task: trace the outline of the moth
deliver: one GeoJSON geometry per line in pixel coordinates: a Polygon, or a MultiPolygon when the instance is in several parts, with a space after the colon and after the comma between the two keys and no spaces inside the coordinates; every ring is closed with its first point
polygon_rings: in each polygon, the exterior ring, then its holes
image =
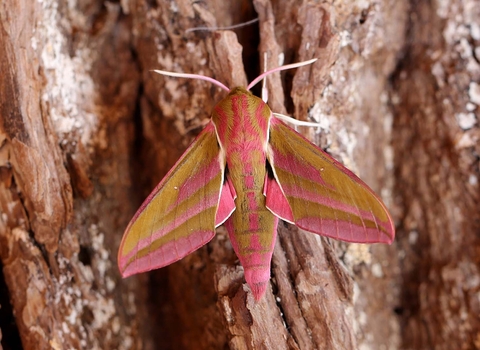
{"type": "Polygon", "coordinates": [[[245,279],[257,301],[265,294],[270,277],[270,267],[279,218],[306,231],[349,242],[374,243],[392,243],[395,233],[393,222],[384,204],[367,185],[348,169],[283,122],[281,116],[274,115],[266,103],[248,91],[257,83],[273,72],[311,64],[314,60],[274,68],[259,76],[246,87],[228,88],[223,84],[209,77],[190,74],[154,71],[161,74],[177,77],[202,79],[213,83],[227,91],[228,95],[213,108],[210,121],[177,162],[139,208],[126,229],[118,252],[118,264],[123,277],[165,266],[177,261],[206,244],[214,237],[216,227],[224,224],[228,232],[233,248],[243,267],[245,279]]]}

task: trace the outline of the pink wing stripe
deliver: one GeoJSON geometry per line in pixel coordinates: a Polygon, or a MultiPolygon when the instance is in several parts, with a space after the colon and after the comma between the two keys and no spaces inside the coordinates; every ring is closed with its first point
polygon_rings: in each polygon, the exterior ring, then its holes
{"type": "Polygon", "coordinates": [[[138,241],[136,248],[124,256],[127,261],[135,256],[137,252],[146,248],[152,244],[152,242],[161,238],[197,215],[205,211],[206,208],[210,208],[216,206],[218,201],[218,194],[214,194],[209,197],[205,198],[202,202],[179,215],[175,217],[175,220],[162,227],[161,229],[154,232],[150,235],[138,241]]]}
{"type": "Polygon", "coordinates": [[[301,228],[311,232],[311,227],[321,227],[322,231],[321,234],[335,239],[343,240],[349,242],[376,243],[386,243],[390,244],[393,242],[393,238],[388,236],[381,231],[375,228],[367,228],[363,226],[354,226],[351,222],[327,219],[323,219],[320,217],[311,217],[307,218],[302,218],[296,221],[296,225],[301,228]]]}
{"type": "Polygon", "coordinates": [[[302,136],[275,118],[271,118],[270,147],[267,157],[273,167],[278,184],[282,189],[293,213],[295,223],[300,227],[308,231],[350,241],[367,242],[392,242],[395,234],[394,225],[384,204],[364,182],[334,159],[302,136]]]}
{"type": "MultiPolygon", "coordinates": [[[[131,226],[137,219],[146,208],[163,188],[167,182],[171,180],[174,177],[178,167],[187,158],[191,152],[195,151],[198,146],[197,145],[199,141],[203,142],[207,142],[209,138],[214,137],[216,140],[215,132],[215,128],[213,123],[209,123],[186,150],[181,157],[169,171],[162,180],[154,189],[144,201],[131,220],[126,230],[127,233],[131,226]]],[[[209,166],[217,167],[217,171],[221,169],[219,169],[218,159],[213,159],[209,166]]]]}
{"type": "Polygon", "coordinates": [[[216,214],[221,194],[224,165],[213,124],[209,123],[164,178],[156,187],[144,202],[130,222],[126,230],[119,250],[118,261],[120,270],[124,276],[133,274],[167,265],[204,245],[214,236],[216,214]]]}
{"type": "Polygon", "coordinates": [[[204,186],[217,176],[219,172],[219,164],[217,159],[213,159],[210,163],[205,165],[194,173],[191,177],[188,178],[188,182],[186,182],[181,186],[179,187],[179,191],[178,196],[176,200],[165,212],[168,213],[177,208],[179,204],[189,199],[195,195],[199,190],[203,190],[204,186]]]}
{"type": "MultiPolygon", "coordinates": [[[[146,255],[137,259],[126,267],[122,274],[123,277],[127,277],[140,272],[148,271],[166,266],[181,259],[207,243],[214,237],[215,232],[211,231],[198,231],[190,234],[189,236],[173,241],[167,243],[146,255]]],[[[125,266],[128,262],[128,258],[122,258],[120,262],[121,266],[125,266]]]]}
{"type": "Polygon", "coordinates": [[[291,155],[285,155],[280,152],[275,152],[274,160],[275,162],[275,167],[282,169],[289,172],[293,169],[295,169],[297,175],[298,173],[302,179],[306,179],[325,187],[330,189],[335,190],[334,187],[326,183],[324,179],[322,178],[321,173],[317,168],[291,155]]]}
{"type": "Polygon", "coordinates": [[[286,185],[282,187],[287,194],[288,192],[288,196],[316,203],[357,216],[359,215],[363,220],[368,220],[382,224],[387,231],[389,227],[388,222],[382,222],[370,211],[361,209],[357,206],[348,204],[344,202],[337,201],[330,197],[326,196],[303,189],[297,187],[293,185],[286,185]]]}
{"type": "Polygon", "coordinates": [[[264,193],[266,197],[266,207],[275,215],[281,219],[288,222],[293,223],[294,221],[294,217],[290,205],[284,195],[280,187],[275,179],[269,178],[268,173],[267,173],[265,178],[264,193]]]}
{"type": "Polygon", "coordinates": [[[231,191],[232,187],[227,180],[222,186],[220,198],[215,221],[215,227],[217,227],[223,223],[228,219],[235,209],[234,196],[231,191]]]}

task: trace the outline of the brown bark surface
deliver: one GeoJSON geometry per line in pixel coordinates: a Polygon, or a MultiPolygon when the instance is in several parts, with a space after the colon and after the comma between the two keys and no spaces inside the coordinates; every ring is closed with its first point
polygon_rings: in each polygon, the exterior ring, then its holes
{"type": "Polygon", "coordinates": [[[480,247],[478,114],[480,102],[480,2],[472,0],[427,2],[386,0],[346,1],[273,0],[233,1],[138,0],[113,2],[43,0],[35,2],[21,0],[0,2],[0,256],[2,269],[0,291],[0,338],[4,349],[418,349],[480,349],[480,247]],[[167,268],[122,280],[116,265],[117,250],[124,228],[139,205],[208,121],[210,111],[225,93],[207,82],[163,77],[150,72],[151,68],[208,75],[231,87],[244,84],[262,72],[265,61],[268,68],[317,57],[314,65],[268,77],[269,103],[274,111],[321,123],[322,131],[301,128],[301,132],[349,167],[381,195],[393,215],[398,231],[393,246],[347,244],[328,240],[280,222],[272,266],[272,280],[264,298],[256,304],[243,278],[243,272],[222,226],[209,244],[167,268]],[[233,25],[258,17],[258,24],[230,31],[186,31],[191,28],[233,25]]]}
{"type": "Polygon", "coordinates": [[[410,17],[409,36],[416,39],[408,43],[405,55],[394,76],[392,93],[393,109],[395,116],[393,139],[396,163],[396,190],[401,208],[398,247],[403,284],[401,298],[401,323],[405,348],[468,349],[480,349],[480,220],[478,178],[479,174],[479,141],[480,131],[478,124],[480,97],[480,33],[479,29],[480,1],[452,1],[431,6],[426,3],[413,4],[411,11],[416,15],[410,17]]]}

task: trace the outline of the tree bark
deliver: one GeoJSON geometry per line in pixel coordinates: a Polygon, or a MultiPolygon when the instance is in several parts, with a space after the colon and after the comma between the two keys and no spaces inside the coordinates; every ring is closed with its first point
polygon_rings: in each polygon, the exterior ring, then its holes
{"type": "Polygon", "coordinates": [[[112,2],[42,0],[0,3],[0,255],[4,288],[0,288],[0,325],[3,348],[53,349],[426,349],[479,348],[480,281],[478,192],[479,158],[477,117],[480,103],[479,27],[480,7],[479,1],[420,2],[403,0],[331,1],[187,1],[139,0],[112,2]],[[272,279],[264,299],[255,302],[243,277],[243,273],[222,226],[209,244],[169,267],[123,280],[117,271],[116,256],[122,233],[136,209],[204,126],[213,107],[225,93],[203,81],[161,77],[150,70],[155,69],[202,74],[217,79],[230,87],[243,85],[267,68],[317,57],[316,64],[267,78],[271,109],[300,119],[320,122],[323,130],[303,129],[299,130],[350,168],[380,194],[392,213],[399,232],[393,246],[348,244],[332,241],[280,222],[272,265],[272,279]],[[234,30],[186,31],[190,28],[224,26],[244,22],[257,16],[260,23],[234,30]]]}
{"type": "Polygon", "coordinates": [[[480,236],[479,191],[478,187],[479,165],[479,134],[478,121],[480,100],[479,27],[480,1],[450,1],[446,3],[413,2],[409,24],[409,37],[413,38],[405,48],[405,55],[394,75],[392,87],[393,112],[395,116],[393,139],[396,163],[396,191],[398,195],[400,227],[397,243],[403,282],[400,309],[404,348],[480,349],[480,236]]]}

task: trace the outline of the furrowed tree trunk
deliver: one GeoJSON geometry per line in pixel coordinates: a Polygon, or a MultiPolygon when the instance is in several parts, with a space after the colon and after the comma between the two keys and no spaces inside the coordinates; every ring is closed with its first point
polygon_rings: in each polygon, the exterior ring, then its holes
{"type": "Polygon", "coordinates": [[[430,4],[426,2],[413,2],[408,30],[409,41],[405,49],[405,54],[393,77],[392,92],[393,112],[395,116],[393,138],[396,163],[396,191],[400,208],[398,250],[402,280],[400,310],[403,347],[415,349],[427,348],[446,349],[480,349],[480,221],[478,180],[479,174],[479,142],[480,130],[478,126],[480,99],[480,1],[441,1],[430,4]]]}
{"type": "Polygon", "coordinates": [[[381,349],[480,349],[480,287],[478,114],[480,102],[480,2],[464,0],[435,2],[398,0],[353,2],[347,1],[186,1],[138,0],[114,2],[44,0],[40,2],[6,0],[0,4],[0,251],[2,269],[0,295],[0,333],[3,349],[381,349]],[[204,126],[213,107],[225,94],[207,82],[163,77],[150,71],[154,69],[203,74],[230,86],[243,85],[268,68],[318,57],[316,64],[267,78],[271,110],[322,124],[321,130],[301,127],[300,131],[359,175],[386,201],[398,228],[396,242],[390,246],[340,243],[280,223],[272,264],[272,280],[263,299],[255,303],[223,226],[209,244],[169,267],[123,280],[117,270],[116,255],[123,232],[134,212],[204,126]],[[187,30],[237,24],[258,17],[259,23],[234,30],[187,30]]]}

